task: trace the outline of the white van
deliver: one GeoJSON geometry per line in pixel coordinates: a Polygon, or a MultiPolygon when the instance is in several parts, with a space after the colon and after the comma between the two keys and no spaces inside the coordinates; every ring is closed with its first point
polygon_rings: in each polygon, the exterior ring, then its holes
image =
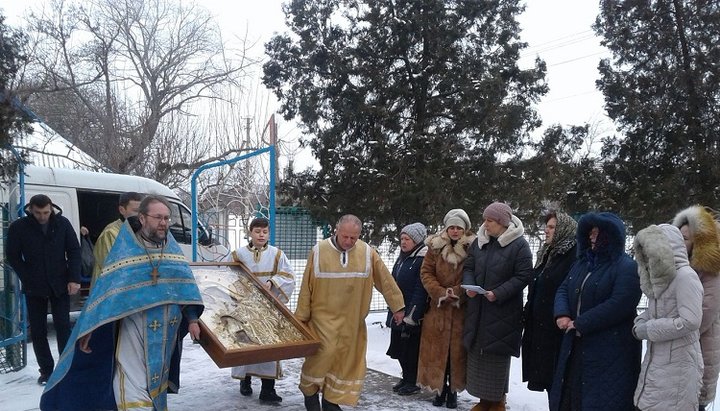
{"type": "MultiPolygon", "coordinates": [[[[118,210],[118,201],[121,193],[133,191],[143,194],[152,194],[161,195],[167,199],[171,206],[171,224],[169,230],[182,249],[188,261],[192,261],[192,231],[191,212],[174,192],[166,186],[156,181],[144,177],[59,168],[41,167],[29,165],[25,167],[25,179],[24,184],[25,204],[34,194],[46,194],[62,211],[62,215],[68,218],[79,237],[80,226],[86,227],[90,232],[89,236],[94,244],[105,226],[120,217],[118,210]]],[[[198,226],[198,261],[224,261],[230,253],[227,248],[213,240],[211,230],[206,229],[199,221],[198,226]]],[[[0,204],[8,203],[12,199],[19,202],[18,192],[10,193],[6,185],[0,188],[0,204]]],[[[90,279],[83,279],[81,296],[86,298],[90,279]]],[[[73,310],[81,308],[77,303],[73,303],[73,310]]],[[[79,301],[81,305],[84,298],[79,301]]]]}
{"type": "MultiPolygon", "coordinates": [[[[62,209],[62,215],[69,219],[78,235],[80,226],[86,227],[90,233],[93,244],[105,226],[120,217],[118,210],[118,200],[121,193],[133,191],[143,194],[163,195],[171,204],[171,224],[169,230],[180,245],[189,261],[192,261],[192,233],[191,212],[174,192],[166,186],[151,179],[135,176],[58,168],[25,166],[25,203],[35,194],[47,194],[54,203],[62,209]]],[[[212,238],[212,233],[199,223],[198,228],[198,261],[221,261],[227,257],[228,251],[226,247],[217,244],[212,238]]],[[[7,201],[2,199],[9,194],[0,194],[0,200],[7,201]]]]}

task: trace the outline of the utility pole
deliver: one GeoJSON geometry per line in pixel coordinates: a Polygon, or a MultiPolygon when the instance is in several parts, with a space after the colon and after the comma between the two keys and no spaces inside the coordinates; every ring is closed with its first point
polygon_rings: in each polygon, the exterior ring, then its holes
{"type": "Polygon", "coordinates": [[[251,134],[250,136],[251,123],[253,119],[252,117],[247,117],[246,120],[246,148],[248,148],[252,147],[251,142],[251,134]]]}

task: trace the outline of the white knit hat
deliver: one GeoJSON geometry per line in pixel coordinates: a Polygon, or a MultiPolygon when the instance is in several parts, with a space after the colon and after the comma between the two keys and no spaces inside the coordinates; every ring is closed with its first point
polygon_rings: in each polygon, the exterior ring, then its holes
{"type": "Polygon", "coordinates": [[[451,209],[445,216],[443,222],[445,228],[452,226],[456,226],[461,227],[466,230],[470,229],[471,223],[467,214],[464,210],[460,209],[451,209]]]}

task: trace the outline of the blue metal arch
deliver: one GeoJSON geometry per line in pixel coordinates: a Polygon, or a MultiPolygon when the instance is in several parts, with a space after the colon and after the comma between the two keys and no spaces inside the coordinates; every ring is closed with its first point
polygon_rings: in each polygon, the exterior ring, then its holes
{"type": "Polygon", "coordinates": [[[275,168],[276,157],[275,146],[272,145],[262,149],[230,159],[203,165],[193,172],[191,180],[191,206],[192,228],[193,235],[192,238],[192,262],[197,261],[197,234],[198,230],[197,201],[197,177],[204,171],[209,169],[232,164],[266,153],[270,154],[270,181],[269,204],[270,236],[269,243],[275,244],[275,215],[276,211],[275,198],[275,187],[276,173],[275,168]]]}

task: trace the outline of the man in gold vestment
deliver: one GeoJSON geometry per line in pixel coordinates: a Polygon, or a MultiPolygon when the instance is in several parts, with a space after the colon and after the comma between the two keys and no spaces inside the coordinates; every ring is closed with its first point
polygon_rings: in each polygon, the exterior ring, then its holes
{"type": "Polygon", "coordinates": [[[135,192],[127,192],[120,195],[119,199],[118,210],[122,217],[110,223],[105,227],[99,236],[94,246],[93,251],[95,259],[95,264],[92,275],[91,287],[94,285],[103,268],[103,264],[109,252],[113,245],[124,222],[128,217],[137,215],[139,206],[143,198],[143,195],[135,192]]]}
{"type": "Polygon", "coordinates": [[[337,222],[335,235],[314,246],[307,261],[295,314],[298,319],[306,323],[320,339],[321,345],[317,353],[306,358],[301,370],[300,389],[305,397],[305,406],[308,411],[334,411],[341,410],[338,404],[357,405],[366,373],[366,357],[367,334],[365,319],[369,311],[373,286],[381,293],[394,314],[393,320],[399,324],[404,316],[404,302],[402,294],[376,250],[359,239],[362,223],[355,215],[345,215],[337,222]],[[322,393],[322,409],[320,403],[319,393],[322,393]]]}

